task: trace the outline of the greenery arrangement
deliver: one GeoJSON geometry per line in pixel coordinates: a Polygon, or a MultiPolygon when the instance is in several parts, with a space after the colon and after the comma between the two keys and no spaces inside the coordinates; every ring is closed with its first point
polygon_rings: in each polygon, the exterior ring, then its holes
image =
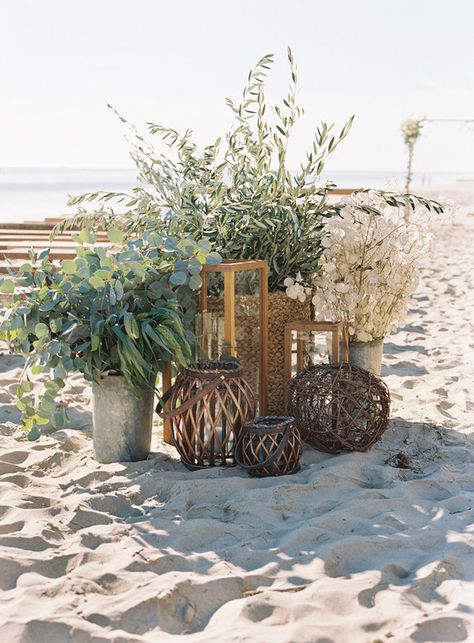
{"type": "MultiPolygon", "coordinates": [[[[166,359],[181,367],[192,361],[194,337],[189,325],[195,314],[193,292],[201,286],[201,270],[204,263],[217,264],[221,259],[217,253],[211,252],[209,242],[161,236],[147,231],[141,239],[107,249],[96,245],[94,235],[84,228],[77,239],[79,244],[76,259],[63,261],[59,267],[50,261],[49,251],[43,251],[33,263],[25,263],[14,275],[0,279],[0,292],[12,294],[12,305],[0,324],[0,338],[6,340],[13,351],[23,354],[26,360],[23,376],[17,390],[18,408],[23,412],[22,423],[32,440],[39,436],[39,426],[50,423],[56,428],[64,427],[66,419],[65,411],[57,406],[57,397],[71,372],[83,373],[87,381],[97,381],[99,377],[108,374],[124,375],[131,388],[154,387],[158,370],[166,359]],[[33,385],[38,378],[42,385],[39,391],[33,385]]],[[[116,228],[110,228],[109,233],[110,242],[121,244],[124,234],[116,228]]]]}
{"type": "Polygon", "coordinates": [[[320,235],[325,219],[339,212],[340,206],[327,202],[334,183],[318,184],[327,158],[350,131],[352,117],[338,134],[334,132],[334,126],[323,123],[318,127],[311,148],[297,173],[288,170],[287,153],[293,129],[304,110],[296,103],[297,71],[292,52],[288,49],[291,79],[289,93],[273,110],[272,117],[265,96],[265,79],[273,61],[273,55],[265,55],[250,72],[239,104],[226,100],[236,120],[227,135],[200,151],[193,141],[191,130],[182,135],[172,129],[149,122],[149,133],[158,137],[161,147],[157,151],[130,125],[133,140],[131,155],[137,167],[140,184],[131,194],[104,192],[89,193],[71,199],[69,204],[79,206],[78,215],[72,223],[120,225],[127,235],[140,234],[148,230],[197,239],[207,237],[215,250],[225,258],[266,259],[269,265],[269,286],[271,291],[283,290],[286,276],[300,273],[305,279],[314,273],[321,250],[320,235]],[[116,207],[125,209],[121,216],[117,216],[116,207]]]}

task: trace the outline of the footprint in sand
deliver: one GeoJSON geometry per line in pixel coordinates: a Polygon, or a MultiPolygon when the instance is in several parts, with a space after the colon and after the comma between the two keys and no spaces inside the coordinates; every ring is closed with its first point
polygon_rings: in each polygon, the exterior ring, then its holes
{"type": "Polygon", "coordinates": [[[43,496],[39,496],[27,495],[22,502],[18,504],[18,507],[25,509],[32,509],[47,508],[51,506],[52,502],[49,498],[43,496]]]}
{"type": "Polygon", "coordinates": [[[15,532],[20,532],[23,528],[25,524],[24,521],[18,521],[16,522],[0,524],[0,534],[7,534],[15,532]]]}
{"type": "Polygon", "coordinates": [[[28,457],[28,453],[20,451],[9,452],[3,453],[0,459],[1,462],[9,463],[14,464],[20,464],[25,461],[28,457]]]}
{"type": "Polygon", "coordinates": [[[34,536],[30,537],[24,536],[8,536],[0,538],[0,546],[14,548],[36,552],[43,551],[55,545],[50,543],[40,536],[34,536]]]}
{"type": "Polygon", "coordinates": [[[446,401],[442,401],[437,404],[436,403],[436,407],[443,416],[450,419],[454,419],[455,416],[448,412],[448,410],[452,408],[455,404],[446,401]]]}
{"type": "Polygon", "coordinates": [[[17,473],[22,471],[22,468],[14,464],[9,463],[0,461],[0,476],[3,476],[4,474],[17,473]]]}
{"type": "Polygon", "coordinates": [[[9,474],[2,476],[2,483],[10,483],[15,485],[21,488],[25,488],[32,483],[28,475],[22,474],[9,474]]]}
{"type": "MultiPolygon", "coordinates": [[[[444,411],[446,411],[453,407],[454,405],[454,404],[447,401],[442,401],[437,404],[437,406],[438,408],[444,411]]],[[[446,393],[443,394],[446,395],[446,393]]]]}
{"type": "Polygon", "coordinates": [[[464,620],[459,618],[451,617],[443,617],[427,621],[416,626],[416,630],[412,633],[410,638],[418,643],[454,642],[467,640],[468,634],[464,620]]]}

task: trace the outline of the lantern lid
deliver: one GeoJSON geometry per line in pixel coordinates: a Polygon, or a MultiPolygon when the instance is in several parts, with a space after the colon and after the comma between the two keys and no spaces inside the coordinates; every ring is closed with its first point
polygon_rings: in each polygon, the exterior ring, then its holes
{"type": "Polygon", "coordinates": [[[234,259],[223,259],[219,264],[213,265],[205,264],[202,268],[203,272],[236,272],[249,270],[264,269],[267,265],[266,260],[256,260],[234,259]]]}
{"type": "Polygon", "coordinates": [[[226,377],[234,377],[241,376],[243,370],[241,365],[239,362],[231,360],[215,360],[217,361],[202,362],[198,362],[186,368],[185,370],[188,375],[200,378],[213,378],[219,375],[226,377]]]}

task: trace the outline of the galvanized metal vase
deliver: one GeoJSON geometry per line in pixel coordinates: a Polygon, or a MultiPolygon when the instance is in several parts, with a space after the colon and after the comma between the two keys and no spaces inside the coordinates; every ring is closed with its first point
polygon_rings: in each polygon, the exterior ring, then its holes
{"type": "Polygon", "coordinates": [[[367,342],[350,342],[349,347],[349,362],[354,365],[365,369],[371,372],[377,376],[380,376],[383,351],[383,346],[384,338],[379,339],[367,342]]]}
{"type": "Polygon", "coordinates": [[[153,415],[154,389],[144,387],[138,390],[132,390],[123,376],[115,375],[110,375],[101,378],[99,383],[93,383],[92,389],[93,409],[93,443],[97,461],[101,463],[127,462],[145,460],[150,453],[153,415]]]}

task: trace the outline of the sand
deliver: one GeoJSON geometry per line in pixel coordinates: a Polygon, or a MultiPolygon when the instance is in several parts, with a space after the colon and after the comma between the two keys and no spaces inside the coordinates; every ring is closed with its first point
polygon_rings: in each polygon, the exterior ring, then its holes
{"type": "Polygon", "coordinates": [[[474,403],[474,217],[464,216],[461,223],[440,227],[405,327],[386,340],[383,375],[392,392],[392,421],[382,440],[366,454],[327,455],[306,448],[301,472],[291,477],[255,480],[237,469],[188,472],[179,462],[173,448],[163,444],[155,432],[152,457],[146,463],[101,465],[94,462],[90,429],[89,390],[78,377],[68,396],[74,408],[72,428],[52,434],[30,444],[14,424],[19,418],[11,396],[22,365],[19,357],[0,356],[0,640],[10,643],[130,641],[163,642],[177,640],[216,642],[228,641],[349,643],[385,641],[474,641],[474,475],[472,434],[474,403]]]}

